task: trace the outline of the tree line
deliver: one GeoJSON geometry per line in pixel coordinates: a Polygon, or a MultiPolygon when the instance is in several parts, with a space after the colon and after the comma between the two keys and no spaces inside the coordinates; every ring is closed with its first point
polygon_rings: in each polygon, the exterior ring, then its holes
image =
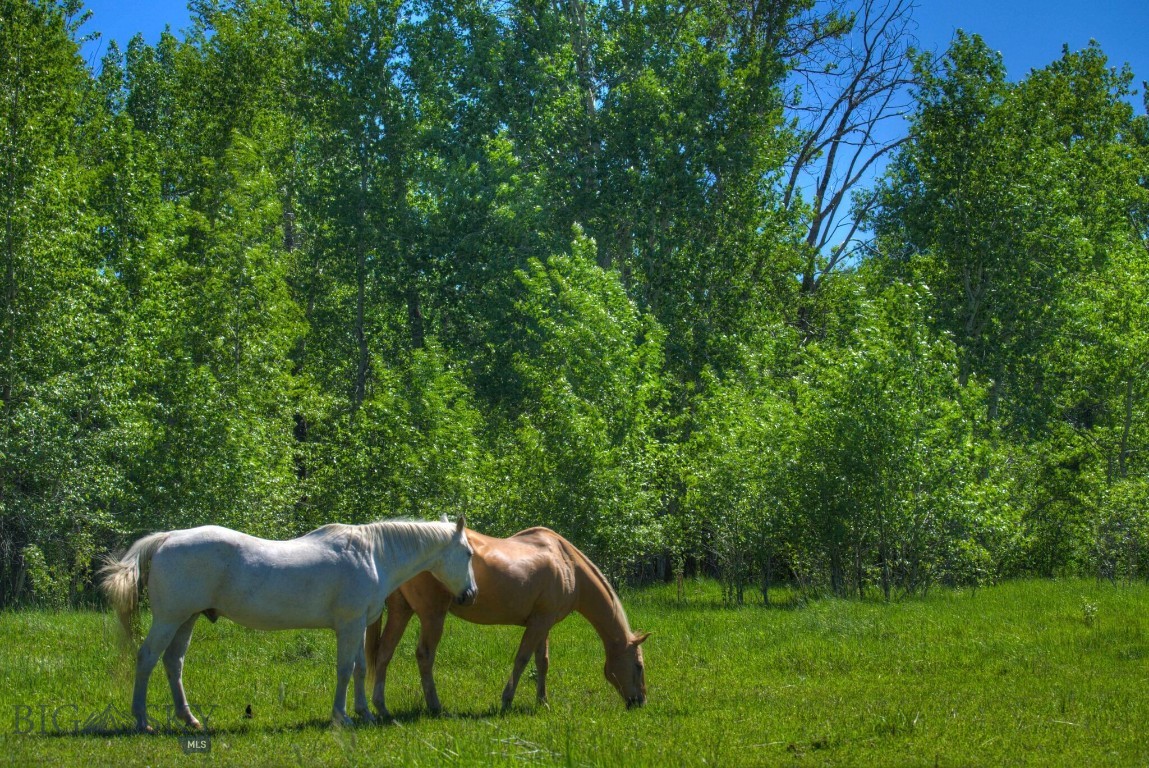
{"type": "Polygon", "coordinates": [[[939,57],[914,50],[909,0],[749,0],[679,5],[652,0],[193,0],[190,28],[84,61],[81,0],[0,0],[0,564],[0,604],[86,602],[99,555],[147,531],[215,523],[278,539],[330,522],[466,514],[471,525],[496,536],[544,524],[576,542],[612,576],[640,581],[698,572],[718,575],[733,602],[785,582],[813,592],[896,595],[1027,574],[1143,578],[1149,565],[1149,317],[1149,123],[1131,107],[1133,77],[1091,44],[1011,83],[998,56],[978,36],[959,33],[939,57]]]}

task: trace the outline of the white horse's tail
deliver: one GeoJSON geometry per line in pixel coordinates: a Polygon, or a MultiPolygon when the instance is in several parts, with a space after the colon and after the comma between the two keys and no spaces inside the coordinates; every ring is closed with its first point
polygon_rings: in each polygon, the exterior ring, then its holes
{"type": "Polygon", "coordinates": [[[148,535],[136,541],[122,557],[106,556],[104,565],[99,572],[101,577],[100,586],[114,608],[129,639],[135,638],[135,628],[138,623],[140,589],[153,555],[169,536],[168,531],[148,535]]]}

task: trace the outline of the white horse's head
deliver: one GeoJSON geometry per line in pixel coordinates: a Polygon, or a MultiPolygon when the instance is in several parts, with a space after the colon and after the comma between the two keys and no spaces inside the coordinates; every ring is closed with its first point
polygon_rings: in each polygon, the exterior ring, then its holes
{"type": "Polygon", "coordinates": [[[478,590],[475,580],[472,565],[473,551],[466,537],[465,517],[460,517],[448,543],[435,563],[429,570],[451,593],[460,605],[470,605],[474,603],[478,590]]]}

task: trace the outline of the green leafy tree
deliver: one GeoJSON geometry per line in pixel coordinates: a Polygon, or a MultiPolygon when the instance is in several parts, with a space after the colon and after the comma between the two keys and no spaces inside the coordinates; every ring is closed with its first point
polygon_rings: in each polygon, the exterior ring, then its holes
{"type": "Polygon", "coordinates": [[[622,288],[616,272],[601,269],[595,262],[594,242],[577,232],[569,254],[552,256],[545,264],[536,260],[518,275],[523,291],[515,306],[513,368],[523,398],[495,425],[500,434],[499,465],[511,482],[500,496],[499,528],[514,529],[542,521],[577,541],[611,570],[659,549],[659,490],[655,485],[661,459],[659,412],[663,396],[660,373],[662,332],[639,313],[622,288]]]}
{"type": "Polygon", "coordinates": [[[1042,481],[1018,485],[1033,555],[1029,566],[1046,573],[1076,567],[1091,535],[1090,513],[1096,501],[1096,442],[1105,441],[1104,460],[1117,468],[1129,456],[1118,446],[1132,435],[1139,395],[1134,365],[1113,347],[1123,335],[1135,344],[1137,320],[1112,299],[1114,282],[1138,291],[1143,232],[1138,230],[1137,211],[1143,210],[1143,159],[1132,142],[1138,131],[1127,101],[1131,73],[1112,69],[1095,43],[1081,52],[1064,51],[1061,59],[1013,86],[1005,81],[1000,59],[978,38],[959,35],[937,74],[926,77],[911,131],[912,141],[902,151],[887,184],[878,225],[892,271],[931,288],[937,325],[953,334],[958,345],[963,381],[976,374],[990,383],[990,413],[1025,450],[1027,474],[1042,481]]]}
{"type": "Polygon", "coordinates": [[[978,37],[959,34],[936,75],[926,76],[911,130],[912,140],[900,154],[886,188],[878,229],[900,245],[886,250],[911,278],[929,285],[937,301],[938,323],[953,334],[960,350],[963,379],[977,372],[991,381],[992,410],[1020,428],[1039,429],[1050,416],[1056,377],[1048,368],[1046,352],[1064,328],[1068,288],[1101,265],[1128,212],[1121,199],[1102,194],[1112,162],[1119,158],[1131,113],[1123,99],[1130,77],[1107,69],[1105,59],[1096,45],[1079,53],[1065,53],[1062,59],[1014,87],[1006,83],[1000,59],[978,37]]]}
{"type": "Polygon", "coordinates": [[[857,324],[844,345],[819,344],[805,366],[796,398],[802,428],[794,441],[797,455],[791,467],[799,518],[810,527],[807,539],[817,542],[834,593],[859,592],[876,583],[888,600],[896,587],[908,592],[923,589],[938,580],[975,581],[993,575],[1003,554],[997,529],[1002,509],[992,505],[992,496],[979,495],[979,473],[991,459],[974,442],[974,428],[981,403],[981,389],[970,381],[961,387],[956,350],[949,338],[935,336],[922,321],[930,296],[921,290],[894,284],[863,300],[858,307],[857,324]]]}
{"type": "Polygon", "coordinates": [[[790,516],[794,507],[787,496],[797,416],[785,382],[768,373],[771,367],[764,356],[754,362],[760,364],[736,378],[708,381],[697,405],[697,425],[685,450],[684,483],[687,489],[677,514],[667,522],[678,570],[684,569],[687,555],[715,565],[728,602],[742,604],[748,584],[757,584],[768,602],[770,583],[803,549],[794,538],[801,534],[801,523],[790,516]]]}
{"type": "Polygon", "coordinates": [[[30,572],[34,596],[58,604],[74,597],[84,588],[99,534],[107,525],[116,477],[107,460],[116,447],[119,383],[109,376],[106,346],[116,331],[108,313],[115,295],[114,280],[101,260],[88,201],[94,178],[82,148],[87,127],[103,118],[74,39],[80,20],[78,3],[41,3],[7,0],[0,7],[0,167],[0,390],[0,603],[19,597],[30,572]]]}

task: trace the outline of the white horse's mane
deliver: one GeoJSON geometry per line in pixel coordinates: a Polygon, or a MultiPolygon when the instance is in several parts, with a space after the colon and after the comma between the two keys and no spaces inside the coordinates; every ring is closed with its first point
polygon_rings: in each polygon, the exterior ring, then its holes
{"type": "Polygon", "coordinates": [[[389,558],[407,559],[431,542],[442,544],[449,542],[455,530],[455,523],[404,519],[386,519],[358,525],[337,523],[325,525],[305,535],[322,539],[344,537],[354,544],[371,549],[389,558]]]}

